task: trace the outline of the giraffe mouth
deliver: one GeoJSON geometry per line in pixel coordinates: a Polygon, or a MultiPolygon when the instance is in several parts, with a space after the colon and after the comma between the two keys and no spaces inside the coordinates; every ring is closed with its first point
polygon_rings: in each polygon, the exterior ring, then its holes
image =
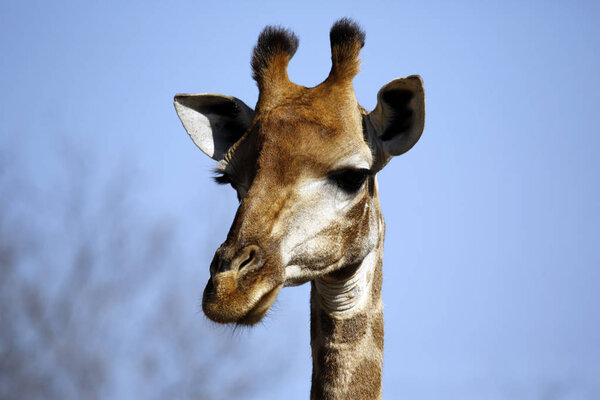
{"type": "Polygon", "coordinates": [[[269,285],[262,284],[252,287],[240,287],[236,281],[234,274],[223,273],[216,279],[209,279],[203,294],[202,304],[202,308],[206,316],[210,319],[215,322],[224,324],[233,323],[241,325],[253,325],[257,323],[265,317],[276,298],[284,283],[269,284],[269,285]]]}
{"type": "Polygon", "coordinates": [[[237,321],[238,324],[243,325],[253,325],[257,323],[265,317],[276,298],[282,286],[283,285],[279,285],[269,291],[261,297],[253,308],[243,317],[237,321]]]}

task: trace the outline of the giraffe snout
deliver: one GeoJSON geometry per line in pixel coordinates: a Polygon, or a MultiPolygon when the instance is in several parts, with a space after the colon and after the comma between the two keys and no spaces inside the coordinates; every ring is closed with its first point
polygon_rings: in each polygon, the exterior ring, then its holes
{"type": "Polygon", "coordinates": [[[246,246],[240,249],[225,244],[216,251],[210,267],[210,276],[203,294],[202,307],[205,314],[209,319],[219,323],[235,323],[245,325],[253,325],[262,319],[267,313],[283,285],[285,278],[285,270],[278,264],[270,262],[270,258],[265,255],[265,251],[260,246],[254,245],[246,246]]]}

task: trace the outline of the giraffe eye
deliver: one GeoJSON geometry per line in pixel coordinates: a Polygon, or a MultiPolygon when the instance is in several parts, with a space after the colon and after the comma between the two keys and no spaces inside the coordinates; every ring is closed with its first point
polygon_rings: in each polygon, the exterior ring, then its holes
{"type": "Polygon", "coordinates": [[[349,168],[333,172],[329,176],[329,180],[331,181],[341,189],[347,193],[351,194],[357,192],[361,188],[369,174],[370,174],[370,170],[366,169],[359,169],[349,168]]]}

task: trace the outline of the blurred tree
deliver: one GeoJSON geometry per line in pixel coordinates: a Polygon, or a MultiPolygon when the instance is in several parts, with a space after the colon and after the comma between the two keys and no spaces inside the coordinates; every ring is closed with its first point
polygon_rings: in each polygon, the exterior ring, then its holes
{"type": "Polygon", "coordinates": [[[255,391],[256,372],[251,376],[241,369],[238,360],[246,357],[234,336],[210,327],[199,312],[197,297],[203,287],[196,276],[190,276],[195,269],[179,244],[176,222],[163,218],[147,221],[148,217],[140,212],[132,195],[135,189],[129,167],[122,165],[103,179],[107,171],[94,170],[94,164],[84,152],[68,149],[62,152],[53,183],[37,184],[15,157],[6,152],[0,153],[0,325],[0,399],[98,399],[102,398],[211,399],[243,398],[255,391]]]}

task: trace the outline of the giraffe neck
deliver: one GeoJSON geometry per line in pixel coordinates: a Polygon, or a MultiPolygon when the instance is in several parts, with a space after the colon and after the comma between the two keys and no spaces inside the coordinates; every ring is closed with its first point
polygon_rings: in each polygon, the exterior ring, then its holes
{"type": "Polygon", "coordinates": [[[311,282],[311,341],[313,364],[311,399],[381,399],[381,378],[383,359],[383,308],[381,298],[383,237],[375,249],[358,265],[348,266],[326,278],[322,278],[311,282]]]}

